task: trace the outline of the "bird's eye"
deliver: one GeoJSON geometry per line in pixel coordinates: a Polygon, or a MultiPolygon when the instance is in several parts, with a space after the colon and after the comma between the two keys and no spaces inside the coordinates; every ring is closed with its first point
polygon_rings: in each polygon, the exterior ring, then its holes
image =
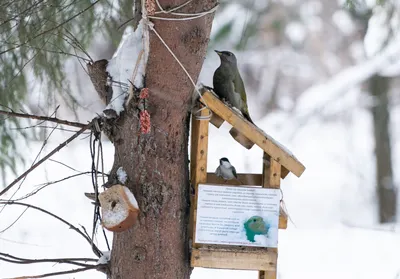
{"type": "Polygon", "coordinates": [[[228,52],[228,56],[232,56],[232,53],[228,52]]]}

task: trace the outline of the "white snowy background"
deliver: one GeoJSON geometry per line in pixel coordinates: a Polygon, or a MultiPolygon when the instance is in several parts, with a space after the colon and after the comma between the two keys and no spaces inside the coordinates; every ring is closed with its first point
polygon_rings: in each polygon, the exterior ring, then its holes
{"type": "MultiPolygon", "coordinates": [[[[387,19],[388,11],[380,7],[375,9],[365,39],[351,40],[356,28],[348,13],[337,8],[334,13],[326,13],[322,2],[285,0],[284,4],[289,8],[296,9],[300,16],[285,26],[285,41],[278,45],[262,48],[263,36],[253,42],[257,46],[244,51],[236,51],[240,67],[247,87],[250,111],[257,125],[290,149],[307,168],[300,179],[290,174],[282,183],[284,198],[291,220],[287,229],[279,232],[278,278],[285,279],[356,278],[400,279],[400,235],[398,224],[378,225],[375,186],[374,146],[371,117],[369,107],[374,101],[367,97],[360,83],[377,71],[392,76],[398,76],[400,46],[398,34],[399,26],[398,7],[391,19],[387,19]],[[287,82],[279,84],[278,108],[266,112],[265,101],[277,75],[292,78],[287,82]],[[332,46],[339,44],[331,33],[332,29],[345,41],[351,41],[342,55],[332,46]],[[310,49],[310,44],[320,44],[313,56],[292,47],[298,45],[310,49]],[[390,35],[384,22],[388,22],[398,31],[390,35]],[[255,81],[250,79],[252,71],[257,73],[255,81]]],[[[29,208],[15,224],[12,224],[25,208],[8,205],[0,214],[0,252],[28,258],[73,257],[94,257],[87,242],[63,224],[29,208]]],[[[91,176],[83,176],[49,186],[26,201],[59,215],[76,226],[83,225],[91,232],[93,207],[83,193],[91,191],[91,176]]],[[[261,173],[262,152],[257,146],[248,151],[230,137],[228,123],[219,129],[211,126],[208,159],[208,171],[215,171],[220,157],[228,157],[239,173],[261,173]]],[[[237,2],[227,7],[214,18],[213,34],[228,21],[235,19],[235,27],[229,38],[214,48],[231,50],[233,45],[240,37],[243,24],[253,15],[237,2]]],[[[82,97],[87,110],[78,110],[81,123],[90,119],[103,108],[87,76],[71,61],[66,69],[72,85],[78,88],[76,69],[79,69],[80,92],[88,92],[82,97]]],[[[36,188],[38,184],[72,175],[75,171],[53,161],[48,161],[30,174],[14,198],[20,197],[36,188]]],[[[52,157],[80,171],[89,171],[91,166],[88,139],[82,136],[52,157]]],[[[69,269],[69,265],[15,265],[0,261],[0,278],[37,274],[69,269]]],[[[394,101],[391,110],[391,134],[395,184],[399,185],[400,129],[400,109],[394,101]]],[[[257,278],[257,272],[194,268],[192,279],[211,278],[225,279],[257,278]]],[[[211,85],[213,71],[219,64],[216,54],[210,49],[207,55],[199,81],[211,85]]],[[[25,143],[19,139],[18,143],[26,154],[27,165],[32,162],[42,145],[41,141],[25,143]]],[[[55,130],[44,150],[49,152],[71,134],[55,130]]],[[[105,155],[105,169],[110,170],[113,159],[113,146],[107,140],[103,144],[105,155]]],[[[57,278],[104,278],[103,274],[93,271],[63,276],[57,278]]],[[[41,85],[31,81],[37,95],[31,101],[40,102],[41,85]]],[[[58,117],[71,119],[73,115],[61,107],[58,117]]],[[[101,250],[107,250],[100,232],[97,239],[101,250]]],[[[10,172],[6,179],[10,183],[14,177],[10,172]]],[[[261,8],[264,1],[255,1],[261,8]]],[[[17,173],[21,173],[25,170],[20,166],[17,173]]],[[[370,6],[375,1],[366,1],[370,6]]],[[[396,101],[396,93],[391,98],[396,101]]],[[[336,1],[330,1],[336,7],[336,1]]]]}

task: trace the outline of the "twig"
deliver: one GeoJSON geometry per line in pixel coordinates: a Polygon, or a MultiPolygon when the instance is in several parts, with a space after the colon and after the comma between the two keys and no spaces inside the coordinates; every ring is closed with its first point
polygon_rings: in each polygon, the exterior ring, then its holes
{"type": "Polygon", "coordinates": [[[97,262],[98,260],[99,259],[87,258],[57,258],[35,259],[21,258],[9,254],[0,252],[1,260],[14,263],[21,264],[28,264],[43,263],[48,262],[61,263],[72,264],[82,266],[93,266],[88,264],[80,263],[78,262],[97,262]]]}
{"type": "Polygon", "coordinates": [[[49,159],[49,161],[56,163],[68,168],[69,169],[70,169],[76,172],[80,172],[80,173],[83,171],[80,171],[68,165],[67,164],[57,160],[53,159],[49,159]]]}
{"type": "MultiPolygon", "coordinates": [[[[45,125],[35,124],[37,125],[28,126],[17,128],[10,128],[10,130],[23,130],[35,128],[52,129],[59,130],[65,132],[70,132],[74,133],[78,130],[66,129],[62,127],[57,127],[45,125]]],[[[9,118],[8,116],[7,120],[9,118]]]]}
{"type": "Polygon", "coordinates": [[[80,128],[83,128],[87,126],[87,124],[85,124],[77,122],[71,122],[66,120],[62,120],[54,117],[40,116],[22,113],[18,113],[13,111],[6,111],[0,110],[0,114],[10,116],[23,118],[34,119],[39,120],[52,122],[80,128]]]}
{"type": "MultiPolygon", "coordinates": [[[[42,212],[55,218],[56,219],[69,226],[69,228],[75,231],[79,234],[91,245],[91,241],[90,237],[86,236],[81,230],[62,218],[44,209],[30,204],[18,202],[10,201],[0,201],[0,204],[9,205],[16,205],[23,206],[37,210],[42,212]]],[[[93,244],[94,245],[96,250],[95,254],[99,257],[102,255],[101,251],[93,244]]]]}
{"type": "Polygon", "coordinates": [[[102,264],[99,264],[101,265],[94,265],[86,267],[76,269],[65,271],[55,272],[51,273],[47,273],[39,275],[24,276],[9,278],[4,278],[7,279],[27,279],[38,278],[42,278],[59,275],[69,274],[76,273],[93,269],[97,269],[106,265],[102,264]]]}
{"type": "Polygon", "coordinates": [[[12,227],[24,214],[29,208],[28,206],[18,217],[18,218],[14,220],[11,224],[4,229],[0,231],[0,235],[1,234],[3,233],[12,227]]]}
{"type": "MultiPolygon", "coordinates": [[[[61,179],[45,183],[40,184],[33,187],[39,187],[39,188],[19,198],[13,199],[11,200],[14,201],[20,201],[24,199],[28,198],[36,194],[43,189],[50,185],[62,182],[69,179],[77,177],[82,175],[91,174],[91,172],[87,171],[88,172],[83,172],[68,176],[61,179]]],[[[2,201],[1,199],[0,201],[2,201]]]]}
{"type": "MultiPolygon", "coordinates": [[[[32,163],[31,167],[34,165],[44,149],[47,144],[48,141],[55,130],[55,128],[59,125],[57,124],[52,130],[46,138],[43,143],[40,150],[39,151],[37,155],[32,163]]],[[[16,191],[11,195],[10,200],[15,196],[22,186],[22,185],[25,181],[27,177],[27,174],[22,180],[18,187],[16,191]]],[[[58,105],[55,111],[54,111],[52,115],[54,114],[55,115],[57,110],[59,106],[58,105]]],[[[2,211],[1,209],[0,214],[2,211]]]]}
{"type": "Polygon", "coordinates": [[[9,190],[17,183],[28,174],[45,161],[57,152],[59,151],[69,143],[79,136],[81,134],[92,126],[92,122],[83,127],[72,136],[65,141],[47,155],[40,160],[30,168],[22,174],[10,184],[0,192],[0,197],[4,194],[9,190]]]}

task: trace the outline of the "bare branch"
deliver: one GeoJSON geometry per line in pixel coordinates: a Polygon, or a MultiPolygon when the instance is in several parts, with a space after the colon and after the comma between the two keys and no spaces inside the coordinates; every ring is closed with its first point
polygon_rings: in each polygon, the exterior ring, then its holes
{"type": "Polygon", "coordinates": [[[71,122],[66,120],[62,120],[54,117],[40,116],[22,113],[18,113],[13,111],[6,111],[0,110],[0,114],[15,117],[26,118],[52,122],[80,128],[83,128],[87,126],[87,124],[85,124],[77,122],[71,122]]]}
{"type": "Polygon", "coordinates": [[[43,263],[48,262],[61,263],[70,264],[87,267],[87,266],[91,266],[93,265],[82,263],[79,262],[97,262],[98,260],[99,259],[87,258],[57,258],[35,259],[21,258],[9,254],[0,252],[0,260],[1,260],[12,263],[21,264],[28,264],[43,263]]]}
{"type": "Polygon", "coordinates": [[[19,198],[13,199],[11,200],[14,201],[19,201],[30,197],[36,194],[43,189],[50,185],[62,182],[69,179],[84,175],[88,175],[92,173],[91,171],[86,171],[88,172],[83,172],[68,176],[61,179],[44,183],[35,186],[33,187],[38,187],[40,188],[36,189],[29,193],[19,198]]]}
{"type": "Polygon", "coordinates": [[[43,278],[53,276],[68,274],[76,273],[85,271],[93,269],[98,269],[102,268],[107,265],[102,264],[100,265],[94,265],[77,269],[70,270],[66,271],[56,272],[43,274],[39,275],[25,276],[9,278],[4,278],[7,279],[24,279],[39,278],[43,278]]]}
{"type": "Polygon", "coordinates": [[[1,196],[11,189],[11,188],[28,174],[45,161],[59,151],[69,143],[76,138],[86,130],[90,128],[92,126],[92,122],[83,127],[72,136],[65,141],[56,148],[54,149],[48,154],[40,160],[30,168],[22,174],[10,184],[0,192],[0,196],[1,196]]]}
{"type": "Polygon", "coordinates": [[[92,240],[87,236],[78,228],[73,225],[62,218],[44,209],[30,204],[18,202],[10,201],[0,201],[0,204],[9,205],[16,205],[23,206],[37,210],[42,212],[55,218],[56,219],[69,226],[69,228],[75,231],[79,234],[91,245],[93,245],[95,252],[95,253],[99,258],[102,254],[100,250],[99,250],[95,244],[92,244],[92,240]]]}
{"type": "Polygon", "coordinates": [[[24,214],[29,208],[28,206],[18,217],[18,218],[13,221],[9,226],[4,229],[0,231],[0,234],[4,233],[6,231],[14,225],[24,214]]]}

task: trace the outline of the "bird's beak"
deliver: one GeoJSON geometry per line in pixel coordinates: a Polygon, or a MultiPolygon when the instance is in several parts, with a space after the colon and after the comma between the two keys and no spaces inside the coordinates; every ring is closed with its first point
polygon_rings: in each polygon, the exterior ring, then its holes
{"type": "Polygon", "coordinates": [[[213,50],[220,56],[222,55],[222,52],[217,50],[213,50]]]}

